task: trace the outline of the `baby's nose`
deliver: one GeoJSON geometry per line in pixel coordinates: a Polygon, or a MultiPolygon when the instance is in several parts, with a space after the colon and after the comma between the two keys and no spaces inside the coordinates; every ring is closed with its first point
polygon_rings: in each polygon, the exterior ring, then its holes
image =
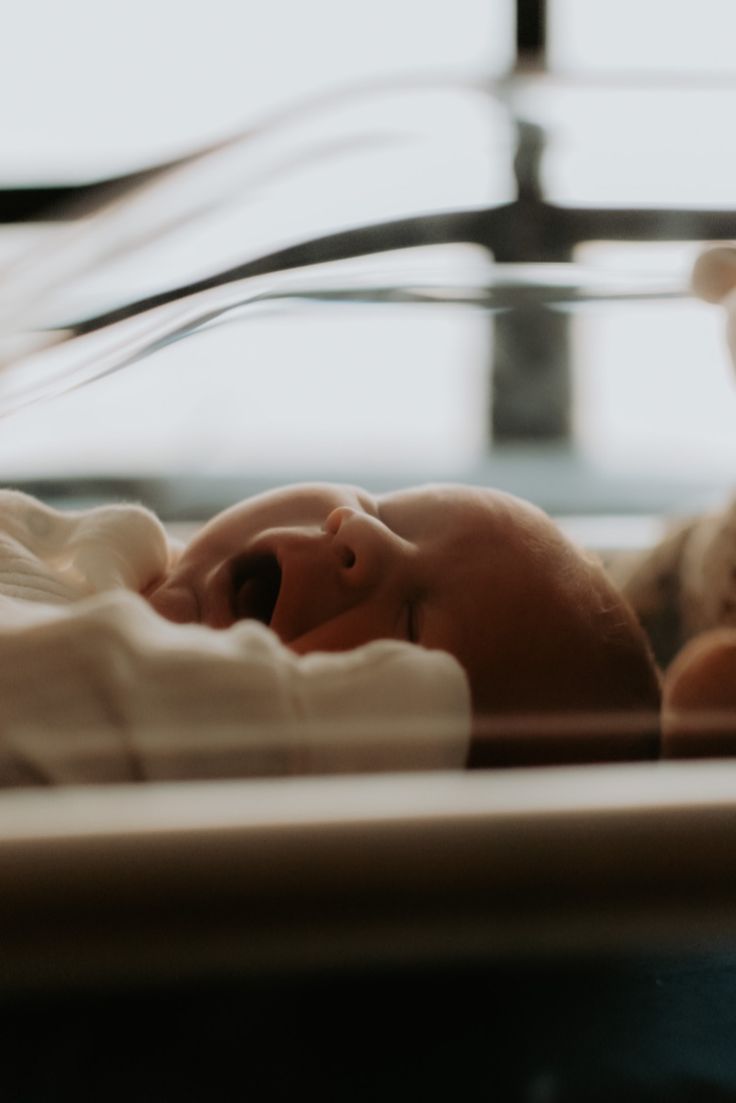
{"type": "Polygon", "coordinates": [[[342,506],[331,511],[325,522],[325,532],[332,537],[331,550],[337,559],[343,580],[350,585],[364,586],[372,582],[386,565],[391,549],[391,534],[382,522],[350,507],[342,506]]]}

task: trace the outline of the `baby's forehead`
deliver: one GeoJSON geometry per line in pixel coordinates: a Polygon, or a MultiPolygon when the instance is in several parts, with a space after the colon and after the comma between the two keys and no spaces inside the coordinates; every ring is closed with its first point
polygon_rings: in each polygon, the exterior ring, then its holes
{"type": "Polygon", "coordinates": [[[429,484],[425,486],[411,487],[378,496],[377,501],[380,509],[401,509],[419,518],[425,517],[433,521],[445,516],[447,520],[457,522],[465,516],[471,518],[476,514],[480,517],[495,513],[496,492],[483,489],[452,484],[429,484]]]}
{"type": "MultiPolygon", "coordinates": [[[[445,521],[447,528],[446,550],[460,569],[464,584],[470,593],[483,595],[482,606],[487,602],[515,605],[520,600],[525,606],[535,602],[536,616],[544,609],[554,610],[565,595],[581,601],[581,595],[588,590],[592,569],[587,556],[571,543],[548,515],[529,503],[500,492],[481,491],[449,501],[445,521]]],[[[479,607],[472,615],[485,615],[479,607]]]]}
{"type": "Polygon", "coordinates": [[[451,484],[434,484],[385,494],[377,499],[380,512],[390,520],[469,541],[469,546],[481,546],[492,540],[526,541],[555,538],[557,530],[549,518],[534,506],[507,493],[488,488],[451,484]]]}

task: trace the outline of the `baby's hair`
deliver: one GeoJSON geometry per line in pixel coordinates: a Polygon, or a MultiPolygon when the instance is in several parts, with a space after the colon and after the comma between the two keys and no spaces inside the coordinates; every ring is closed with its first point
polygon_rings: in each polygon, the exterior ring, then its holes
{"type": "Polygon", "coordinates": [[[569,560],[563,549],[556,574],[555,607],[560,635],[548,640],[541,633],[524,640],[525,651],[516,650],[515,661],[521,665],[521,675],[513,679],[513,690],[497,696],[492,690],[476,698],[475,734],[468,765],[487,766],[645,759],[659,758],[660,677],[648,639],[627,602],[616,589],[595,557],[571,550],[569,560]]]}
{"type": "Polygon", "coordinates": [[[598,605],[591,603],[593,629],[600,639],[604,659],[611,672],[611,685],[608,690],[614,703],[619,700],[621,707],[650,707],[659,710],[661,691],[661,680],[650,642],[628,602],[616,589],[601,567],[593,563],[592,586],[598,597],[598,605]]]}

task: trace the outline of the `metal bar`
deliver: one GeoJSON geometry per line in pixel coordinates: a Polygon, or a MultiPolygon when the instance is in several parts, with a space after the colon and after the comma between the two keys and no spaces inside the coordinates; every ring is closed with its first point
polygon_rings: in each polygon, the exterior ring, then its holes
{"type": "Polygon", "coordinates": [[[536,64],[544,66],[546,62],[546,0],[516,0],[516,39],[517,61],[532,61],[536,64]]]}

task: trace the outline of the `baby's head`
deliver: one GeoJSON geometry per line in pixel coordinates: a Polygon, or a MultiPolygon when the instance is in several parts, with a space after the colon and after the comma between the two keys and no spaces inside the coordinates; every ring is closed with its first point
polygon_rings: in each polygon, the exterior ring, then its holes
{"type": "Polygon", "coordinates": [[[484,489],[446,485],[416,488],[375,497],[352,486],[308,485],[288,487],[246,500],[214,518],[190,541],[168,575],[146,595],[158,613],[176,622],[198,621],[222,629],[243,618],[254,618],[267,624],[297,653],[349,649],[375,639],[401,639],[453,653],[468,674],[476,718],[542,713],[657,710],[658,681],[645,639],[632,614],[597,562],[574,547],[542,511],[510,495],[484,489]]]}

